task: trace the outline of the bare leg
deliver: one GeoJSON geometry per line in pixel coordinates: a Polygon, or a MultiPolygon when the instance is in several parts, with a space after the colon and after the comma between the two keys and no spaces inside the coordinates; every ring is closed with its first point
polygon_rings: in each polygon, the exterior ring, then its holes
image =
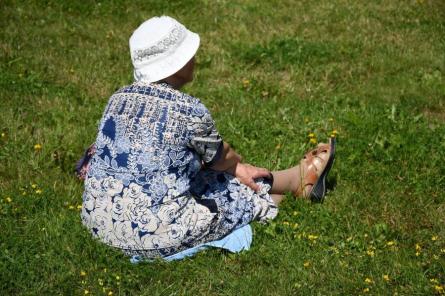
{"type": "Polygon", "coordinates": [[[274,203],[278,206],[283,199],[284,199],[284,195],[274,194],[270,194],[271,197],[274,203]]]}
{"type": "Polygon", "coordinates": [[[302,179],[302,172],[299,164],[291,168],[285,170],[277,171],[272,172],[274,179],[273,185],[270,192],[272,194],[277,194],[282,195],[288,192],[292,192],[293,193],[297,191],[300,187],[302,182],[301,177],[302,179]]]}

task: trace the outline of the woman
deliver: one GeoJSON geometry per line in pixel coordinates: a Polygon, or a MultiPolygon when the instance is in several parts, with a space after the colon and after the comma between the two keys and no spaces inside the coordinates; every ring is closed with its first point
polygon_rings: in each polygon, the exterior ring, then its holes
{"type": "Polygon", "coordinates": [[[335,142],[332,138],[330,145],[322,144],[305,156],[299,165],[286,170],[273,172],[241,162],[241,156],[222,140],[208,110],[198,99],[178,91],[182,86],[193,79],[195,56],[200,40],[198,36],[170,17],[165,16],[152,18],[140,25],[130,38],[131,57],[134,67],[135,82],[119,90],[111,96],[102,117],[91,160],[84,162],[83,170],[86,174],[83,198],[82,221],[95,237],[107,244],[123,250],[126,254],[146,258],[162,257],[168,260],[182,258],[210,246],[222,247],[234,252],[249,248],[252,234],[249,223],[255,220],[265,222],[277,216],[277,206],[287,191],[322,202],[326,191],[325,180],[333,162],[335,142]]]}

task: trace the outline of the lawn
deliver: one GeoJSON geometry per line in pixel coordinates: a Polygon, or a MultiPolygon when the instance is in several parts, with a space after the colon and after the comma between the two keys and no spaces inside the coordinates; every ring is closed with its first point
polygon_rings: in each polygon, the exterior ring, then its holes
{"type": "Polygon", "coordinates": [[[424,295],[445,294],[445,4],[442,0],[371,1],[330,0],[210,1],[16,1],[2,0],[0,14],[0,104],[0,289],[2,295],[424,295]],[[173,16],[202,36],[195,80],[183,90],[200,98],[211,111],[221,134],[249,163],[275,170],[294,165],[316,141],[325,141],[335,129],[338,134],[337,158],[330,179],[331,189],[324,204],[312,204],[305,200],[285,199],[277,219],[266,225],[254,223],[254,241],[250,251],[234,254],[210,249],[190,259],[169,263],[158,261],[134,265],[119,252],[93,240],[81,223],[79,210],[83,184],[73,176],[73,167],[85,148],[94,141],[98,123],[109,96],[118,88],[132,82],[132,69],[127,42],[133,30],[148,17],[163,14],[173,16]]]}

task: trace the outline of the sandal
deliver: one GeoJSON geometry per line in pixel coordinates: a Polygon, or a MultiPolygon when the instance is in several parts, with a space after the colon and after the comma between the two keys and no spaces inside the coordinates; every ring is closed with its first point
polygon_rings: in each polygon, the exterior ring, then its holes
{"type": "Polygon", "coordinates": [[[309,198],[314,202],[323,202],[326,194],[326,178],[332,167],[335,156],[336,138],[330,138],[330,144],[319,144],[317,148],[307,153],[301,162],[301,166],[306,170],[302,175],[302,180],[300,188],[293,194],[296,196],[301,196],[309,198]],[[310,192],[307,192],[306,187],[308,186],[312,186],[310,192]]]}

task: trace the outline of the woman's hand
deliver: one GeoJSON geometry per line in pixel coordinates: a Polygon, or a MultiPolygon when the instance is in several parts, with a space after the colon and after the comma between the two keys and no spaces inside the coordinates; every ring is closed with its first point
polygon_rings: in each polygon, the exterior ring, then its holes
{"type": "Polygon", "coordinates": [[[234,176],[239,179],[240,182],[245,185],[249,187],[256,192],[260,191],[260,187],[259,185],[255,183],[254,179],[265,177],[270,178],[271,174],[267,169],[263,168],[256,167],[249,164],[239,163],[238,163],[234,171],[234,176]]]}

